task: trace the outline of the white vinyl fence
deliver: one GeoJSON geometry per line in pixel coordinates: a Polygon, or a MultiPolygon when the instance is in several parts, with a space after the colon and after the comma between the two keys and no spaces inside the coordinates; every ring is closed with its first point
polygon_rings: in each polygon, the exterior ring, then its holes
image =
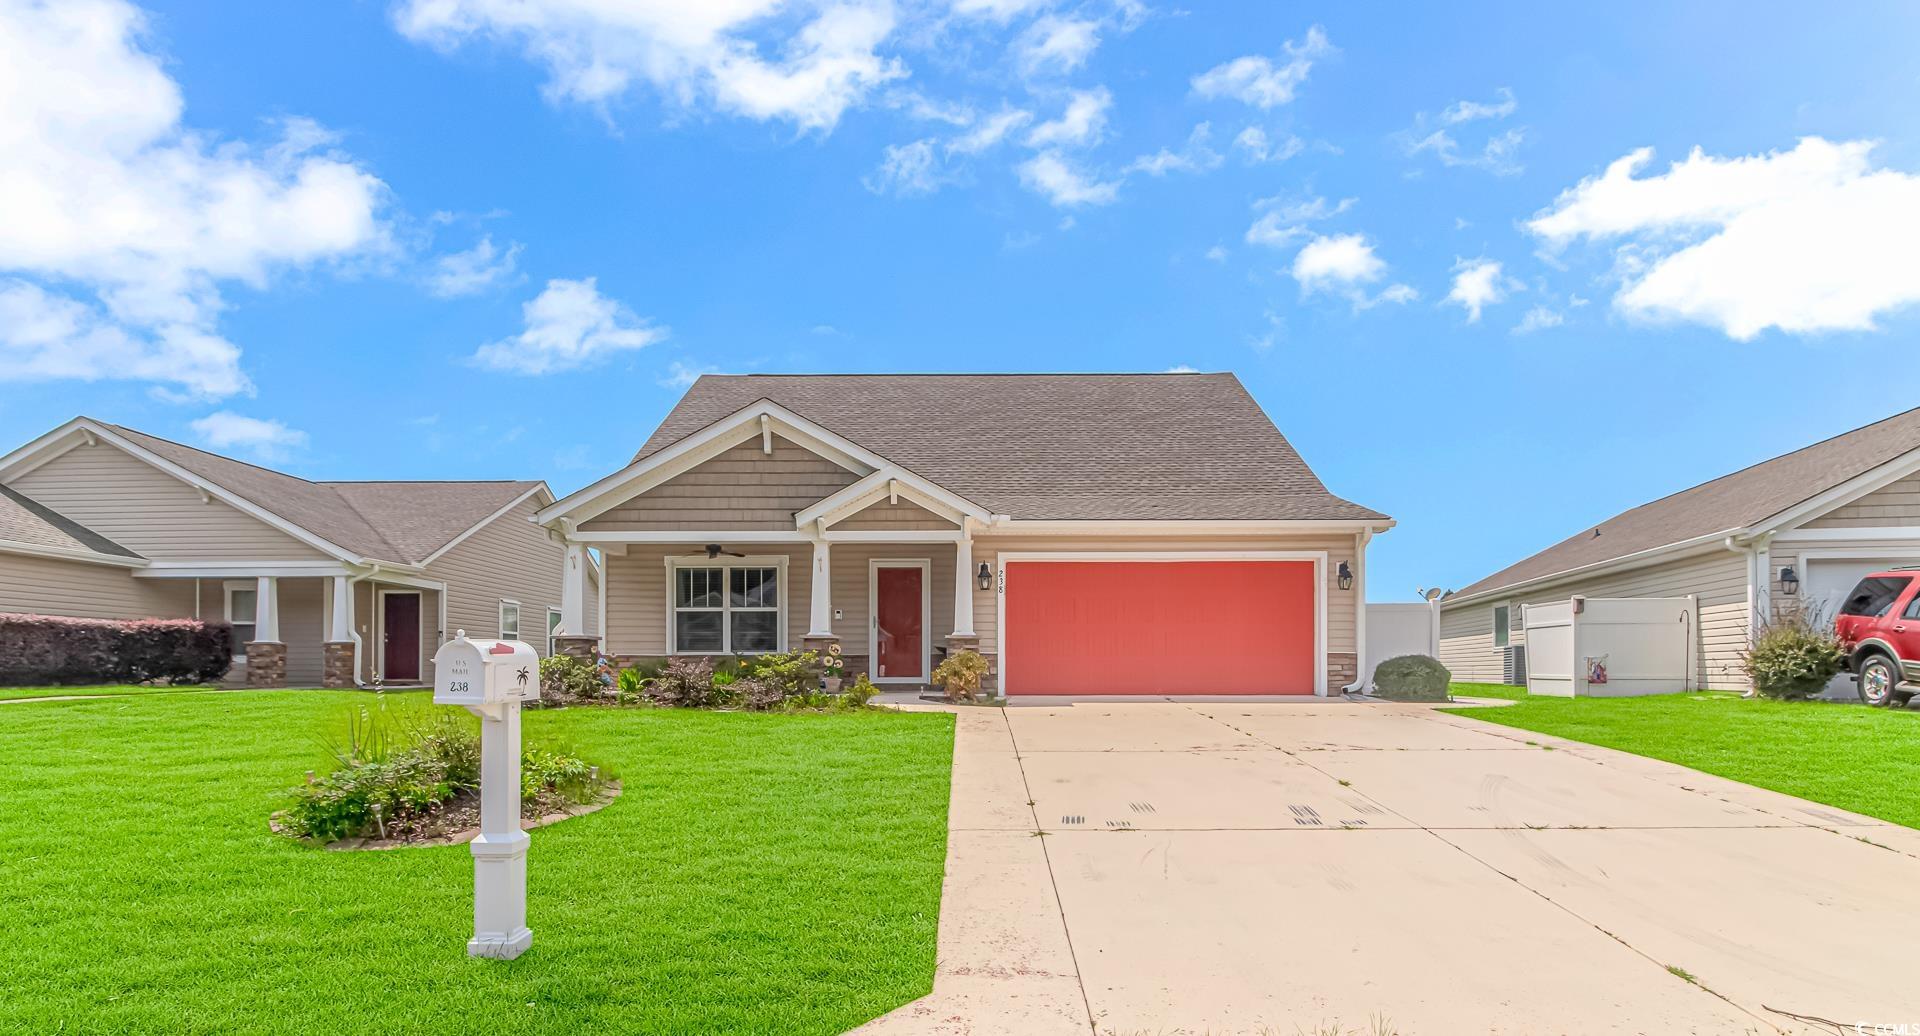
{"type": "Polygon", "coordinates": [[[1694,690],[1698,612],[1696,596],[1674,598],[1572,598],[1568,601],[1525,606],[1529,694],[1560,696],[1626,696],[1694,690]]]}
{"type": "Polygon", "coordinates": [[[1395,657],[1414,654],[1435,657],[1438,652],[1438,609],[1431,603],[1366,604],[1366,658],[1363,673],[1365,687],[1371,688],[1374,670],[1382,662],[1395,657]]]}

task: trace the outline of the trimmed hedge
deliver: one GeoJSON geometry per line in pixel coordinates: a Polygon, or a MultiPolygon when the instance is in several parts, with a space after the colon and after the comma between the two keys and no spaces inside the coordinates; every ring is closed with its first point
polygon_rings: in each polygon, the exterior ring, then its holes
{"type": "Polygon", "coordinates": [[[234,646],[231,626],[186,619],[103,620],[23,614],[0,614],[0,686],[42,686],[153,683],[185,684],[218,681],[232,665],[234,646]]]}

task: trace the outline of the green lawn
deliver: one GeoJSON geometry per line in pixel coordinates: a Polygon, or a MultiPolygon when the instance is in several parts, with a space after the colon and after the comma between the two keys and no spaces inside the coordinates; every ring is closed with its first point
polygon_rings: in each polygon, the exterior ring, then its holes
{"type": "Polygon", "coordinates": [[[220,688],[204,685],[167,686],[118,685],[114,686],[47,686],[0,688],[0,700],[71,696],[136,695],[192,693],[206,692],[220,688]]]}
{"type": "MultiPolygon", "coordinates": [[[[1676,694],[1626,698],[1578,698],[1527,697],[1522,688],[1506,688],[1502,697],[1518,698],[1516,705],[1448,710],[1470,718],[1628,751],[1920,829],[1920,712],[1880,710],[1847,703],[1751,700],[1724,693],[1676,694]]],[[[1453,684],[1455,695],[1488,696],[1487,685],[1453,684]]]]}
{"type": "Polygon", "coordinates": [[[294,1032],[697,1032],[836,1033],[930,991],[934,966],[953,728],[951,715],[878,713],[797,716],[582,709],[527,713],[528,740],[574,751],[622,777],[625,794],[606,809],[533,833],[529,888],[534,947],[517,962],[469,960],[472,867],[466,846],[342,854],[293,844],[268,833],[266,816],[305,769],[326,767],[325,734],[341,725],[349,701],[332,691],[165,695],[12,705],[0,711],[0,919],[11,961],[0,973],[0,1031],[294,1032]]]}

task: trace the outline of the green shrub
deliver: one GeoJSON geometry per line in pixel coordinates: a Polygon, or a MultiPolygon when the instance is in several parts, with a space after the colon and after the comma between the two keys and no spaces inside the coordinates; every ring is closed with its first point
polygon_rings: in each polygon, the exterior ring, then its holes
{"type": "Polygon", "coordinates": [[[680,707],[695,708],[712,707],[727,696],[723,688],[716,689],[712,663],[705,658],[693,657],[677,657],[668,660],[659,673],[647,684],[647,697],[655,704],[666,707],[680,707]]]}
{"type": "Polygon", "coordinates": [[[1752,680],[1756,691],[1763,696],[1784,699],[1807,698],[1822,691],[1844,663],[1845,653],[1833,630],[1817,624],[1805,612],[1796,610],[1783,615],[1764,628],[1743,655],[1743,667],[1752,680]]]}
{"type": "Polygon", "coordinates": [[[932,674],[934,681],[944,687],[949,700],[974,700],[978,695],[983,680],[990,670],[990,665],[984,656],[974,650],[962,650],[951,654],[935,668],[932,674]]]}
{"type": "Polygon", "coordinates": [[[879,690],[869,679],[867,674],[863,672],[857,675],[853,683],[843,689],[838,698],[838,704],[845,708],[856,709],[866,707],[879,690]]]}
{"type": "Polygon", "coordinates": [[[592,662],[566,655],[553,655],[540,661],[541,694],[543,703],[559,705],[581,703],[604,699],[606,691],[598,666],[592,662]]]}
{"type": "Polygon", "coordinates": [[[788,697],[783,688],[775,682],[755,677],[740,677],[729,687],[739,704],[746,709],[754,711],[766,711],[781,707],[788,697]]]}
{"type": "Polygon", "coordinates": [[[1377,666],[1373,675],[1374,694],[1383,698],[1406,701],[1447,701],[1451,672],[1436,659],[1422,655],[1406,655],[1386,660],[1377,666]]]}
{"type": "Polygon", "coordinates": [[[800,652],[769,653],[747,658],[741,662],[747,678],[770,684],[780,689],[784,697],[818,691],[820,686],[823,668],[818,651],[807,650],[800,652]]]}

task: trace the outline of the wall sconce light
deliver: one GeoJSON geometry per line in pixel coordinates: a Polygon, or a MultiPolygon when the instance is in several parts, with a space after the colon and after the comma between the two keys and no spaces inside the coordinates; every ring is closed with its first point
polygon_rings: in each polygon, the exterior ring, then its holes
{"type": "Polygon", "coordinates": [[[1337,573],[1337,585],[1340,590],[1345,591],[1352,589],[1354,579],[1352,570],[1348,562],[1343,561],[1338,564],[1337,573]]]}
{"type": "Polygon", "coordinates": [[[1783,595],[1790,597],[1797,595],[1800,581],[1793,566],[1789,565],[1781,568],[1779,578],[1783,595]]]}
{"type": "Polygon", "coordinates": [[[979,564],[977,572],[977,585],[980,590],[990,590],[992,586],[992,570],[989,563],[984,561],[979,564]]]}

